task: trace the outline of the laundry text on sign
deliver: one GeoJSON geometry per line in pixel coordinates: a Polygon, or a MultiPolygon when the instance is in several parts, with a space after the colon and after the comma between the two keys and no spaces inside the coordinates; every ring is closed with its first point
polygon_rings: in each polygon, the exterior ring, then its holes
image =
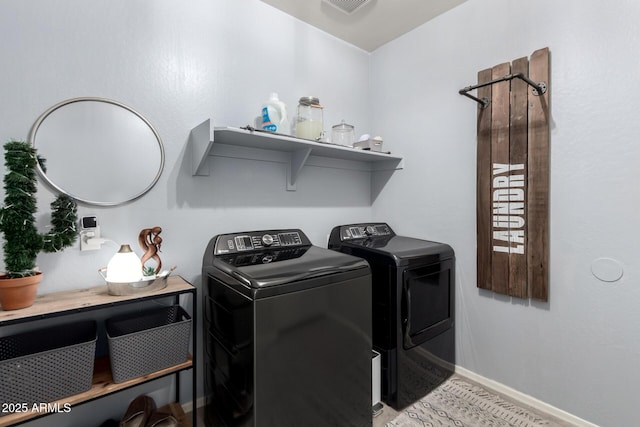
{"type": "Polygon", "coordinates": [[[524,180],[524,164],[507,164],[493,163],[493,210],[493,252],[524,254],[525,238],[525,203],[524,180]]]}

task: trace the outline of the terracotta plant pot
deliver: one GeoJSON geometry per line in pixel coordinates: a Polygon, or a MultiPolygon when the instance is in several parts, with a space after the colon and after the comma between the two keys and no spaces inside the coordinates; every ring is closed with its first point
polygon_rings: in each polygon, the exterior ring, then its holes
{"type": "Polygon", "coordinates": [[[0,305],[3,310],[15,310],[25,308],[32,305],[36,297],[38,286],[41,281],[43,276],[39,271],[36,275],[17,278],[9,278],[4,274],[0,275],[0,305]]]}

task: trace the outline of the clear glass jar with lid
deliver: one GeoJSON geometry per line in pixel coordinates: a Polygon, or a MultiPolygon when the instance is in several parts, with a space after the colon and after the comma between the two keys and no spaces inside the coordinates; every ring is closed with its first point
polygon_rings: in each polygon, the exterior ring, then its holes
{"type": "Polygon", "coordinates": [[[344,119],[339,124],[332,126],[331,141],[334,144],[347,146],[352,147],[354,142],[355,137],[355,133],[354,126],[346,123],[344,119]]]}
{"type": "Polygon", "coordinates": [[[314,140],[320,140],[323,135],[323,107],[317,97],[306,96],[300,98],[297,111],[296,128],[295,134],[297,137],[314,140]]]}

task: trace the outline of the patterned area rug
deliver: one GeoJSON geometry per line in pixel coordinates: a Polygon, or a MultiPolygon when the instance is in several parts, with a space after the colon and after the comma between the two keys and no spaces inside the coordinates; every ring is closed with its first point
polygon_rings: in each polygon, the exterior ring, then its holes
{"type": "Polygon", "coordinates": [[[453,376],[413,405],[400,412],[398,416],[391,421],[386,423],[384,427],[476,427],[480,426],[503,427],[535,427],[540,426],[553,427],[565,425],[556,423],[542,417],[538,414],[509,402],[477,385],[470,383],[459,377],[453,376]]]}

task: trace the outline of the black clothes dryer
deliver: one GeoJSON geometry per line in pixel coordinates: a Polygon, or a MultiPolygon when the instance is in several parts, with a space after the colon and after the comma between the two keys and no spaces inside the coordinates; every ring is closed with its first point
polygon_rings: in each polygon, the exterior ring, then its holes
{"type": "Polygon", "coordinates": [[[246,232],[218,235],[211,239],[203,258],[204,324],[205,417],[207,425],[274,427],[372,426],[371,353],[372,349],[371,320],[371,276],[368,264],[359,258],[314,246],[300,229],[246,232]]]}
{"type": "Polygon", "coordinates": [[[446,244],[396,235],[386,223],[370,223],[338,226],[331,231],[328,248],[367,259],[372,272],[373,302],[373,346],[381,355],[382,400],[398,410],[414,403],[448,378],[453,372],[455,364],[455,337],[454,330],[455,308],[455,258],[453,249],[446,244]]]}

